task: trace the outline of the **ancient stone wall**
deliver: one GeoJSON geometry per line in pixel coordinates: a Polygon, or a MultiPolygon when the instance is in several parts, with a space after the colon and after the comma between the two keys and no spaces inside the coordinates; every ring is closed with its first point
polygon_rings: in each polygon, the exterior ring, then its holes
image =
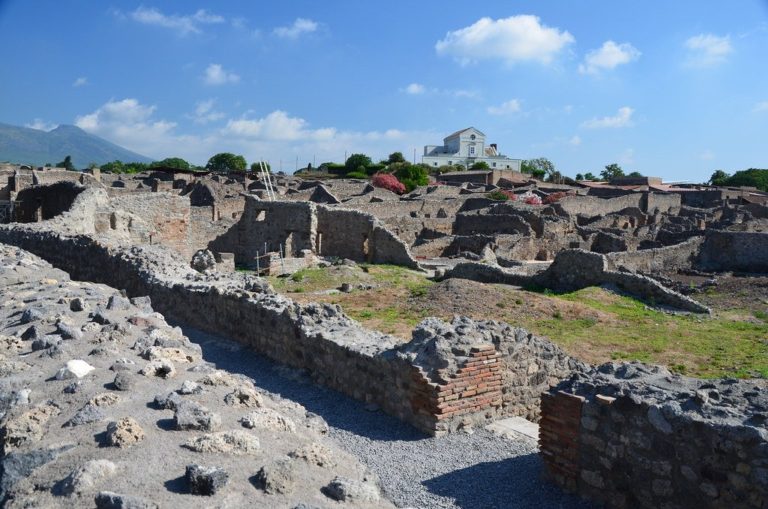
{"type": "Polygon", "coordinates": [[[593,196],[566,196],[552,206],[562,215],[568,215],[575,216],[580,214],[592,217],[618,212],[626,208],[633,207],[644,209],[643,204],[643,193],[633,193],[606,199],[593,196]]]}
{"type": "Polygon", "coordinates": [[[14,200],[14,221],[28,223],[50,219],[61,214],[70,208],[78,195],[83,191],[83,187],[71,182],[61,182],[50,185],[28,187],[18,192],[14,200]]]}
{"type": "Polygon", "coordinates": [[[657,248],[623,252],[615,252],[607,254],[608,267],[613,270],[623,267],[635,272],[652,273],[669,272],[692,267],[703,241],[702,237],[695,237],[679,244],[657,248]]]}
{"type": "Polygon", "coordinates": [[[127,212],[141,218],[150,225],[151,243],[163,245],[173,249],[187,258],[191,258],[194,251],[188,243],[190,222],[190,204],[187,198],[168,193],[136,193],[112,198],[110,202],[110,208],[127,212]]]}
{"type": "Polygon", "coordinates": [[[697,264],[702,270],[719,271],[736,271],[762,273],[768,273],[768,233],[719,231],[711,230],[706,233],[704,241],[701,247],[697,264]]]}
{"type": "Polygon", "coordinates": [[[764,411],[768,404],[765,381],[745,380],[706,381],[675,376],[663,368],[632,364],[606,364],[589,373],[580,373],[562,383],[542,398],[542,417],[540,423],[540,449],[546,470],[553,481],[563,487],[612,508],[751,508],[764,507],[768,498],[768,435],[764,411]]]}
{"type": "Polygon", "coordinates": [[[673,209],[681,207],[682,203],[680,194],[674,193],[656,193],[650,192],[646,194],[646,205],[644,210],[649,213],[653,213],[653,211],[657,209],[661,212],[667,212],[673,209]]]}
{"type": "Polygon", "coordinates": [[[105,283],[124,290],[131,296],[150,295],[157,309],[170,317],[200,329],[231,337],[280,362],[308,370],[318,382],[362,400],[369,402],[429,433],[440,434],[492,419],[503,413],[530,415],[545,385],[563,376],[570,365],[568,356],[552,354],[557,348],[500,324],[477,324],[467,321],[445,324],[436,320],[428,321],[415,329],[412,342],[402,345],[393,337],[365,329],[344,315],[338,307],[318,304],[300,305],[271,292],[260,279],[238,273],[205,275],[193,271],[181,256],[159,246],[125,247],[107,244],[90,235],[66,233],[66,223],[61,220],[29,225],[0,225],[0,242],[18,246],[37,254],[78,279],[105,283]],[[514,369],[525,369],[524,373],[503,376],[495,364],[507,362],[514,369]],[[441,341],[440,356],[428,344],[441,341]],[[459,355],[458,343],[466,348],[466,354],[459,355]],[[451,333],[435,334],[435,329],[451,333]],[[530,349],[532,341],[539,346],[530,349]]]}
{"type": "Polygon", "coordinates": [[[663,305],[697,313],[710,313],[709,308],[690,298],[666,287],[654,279],[638,273],[610,269],[605,255],[577,249],[568,249],[558,253],[554,260],[549,266],[531,265],[506,269],[495,265],[473,262],[458,263],[453,269],[444,273],[446,278],[457,277],[487,283],[498,283],[525,286],[537,286],[551,289],[560,292],[569,292],[592,286],[612,285],[626,292],[648,301],[655,305],[663,305]]]}

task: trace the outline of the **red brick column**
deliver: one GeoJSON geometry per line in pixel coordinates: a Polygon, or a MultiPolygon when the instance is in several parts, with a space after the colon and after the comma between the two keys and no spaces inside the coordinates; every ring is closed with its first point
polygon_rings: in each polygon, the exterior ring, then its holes
{"type": "Polygon", "coordinates": [[[541,419],[539,425],[539,441],[540,453],[544,462],[547,472],[551,479],[562,487],[576,492],[579,473],[579,437],[582,405],[584,401],[583,397],[570,394],[562,391],[555,393],[543,393],[541,400],[541,419]]]}
{"type": "Polygon", "coordinates": [[[454,418],[488,410],[496,411],[502,404],[500,354],[495,350],[493,345],[483,344],[471,348],[468,360],[454,373],[439,372],[440,379],[437,383],[429,382],[421,371],[416,369],[411,380],[417,383],[412,391],[411,404],[413,412],[433,422],[433,431],[447,431],[450,426],[440,425],[454,418]]]}

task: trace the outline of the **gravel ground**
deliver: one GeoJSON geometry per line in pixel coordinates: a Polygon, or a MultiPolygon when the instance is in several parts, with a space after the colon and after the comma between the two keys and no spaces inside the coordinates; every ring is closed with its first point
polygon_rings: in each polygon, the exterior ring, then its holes
{"type": "Polygon", "coordinates": [[[541,465],[535,441],[523,437],[515,441],[504,439],[484,430],[479,430],[472,434],[456,434],[438,438],[431,438],[398,420],[339,393],[313,384],[302,372],[281,366],[232,341],[183,326],[184,334],[201,345],[205,359],[223,369],[251,377],[257,386],[303,405],[309,410],[322,416],[330,426],[330,436],[344,449],[356,456],[378,476],[386,496],[400,507],[485,509],[504,508],[587,508],[592,506],[562,491],[541,479],[541,465]]]}

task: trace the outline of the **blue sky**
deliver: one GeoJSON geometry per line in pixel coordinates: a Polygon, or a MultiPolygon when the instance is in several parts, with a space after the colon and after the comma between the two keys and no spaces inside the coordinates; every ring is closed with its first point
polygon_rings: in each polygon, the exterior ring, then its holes
{"type": "Polygon", "coordinates": [[[768,165],[768,1],[525,2],[385,1],[194,2],[189,0],[161,2],[43,1],[0,0],[0,51],[4,73],[0,85],[0,121],[46,129],[69,123],[152,158],[179,156],[203,165],[214,152],[233,151],[252,161],[262,157],[288,171],[312,161],[342,161],[345,153],[364,152],[379,160],[395,150],[419,159],[425,144],[439,144],[445,135],[470,125],[479,128],[507,155],[517,158],[548,157],[564,174],[597,173],[609,162],[670,180],[705,181],[714,169],[735,170],[768,165]]]}

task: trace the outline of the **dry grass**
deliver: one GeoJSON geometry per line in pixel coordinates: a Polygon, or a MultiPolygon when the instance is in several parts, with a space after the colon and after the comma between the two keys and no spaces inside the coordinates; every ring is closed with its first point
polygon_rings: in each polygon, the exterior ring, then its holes
{"type": "Polygon", "coordinates": [[[598,288],[590,288],[564,295],[532,292],[504,285],[491,285],[456,279],[433,283],[417,272],[390,266],[364,266],[360,267],[333,267],[303,271],[292,279],[272,279],[275,287],[300,302],[325,302],[341,305],[345,312],[365,326],[409,340],[412,328],[425,317],[434,316],[448,320],[458,313],[477,319],[490,319],[507,322],[547,337],[578,358],[594,363],[616,360],[638,360],[665,365],[678,372],[705,377],[734,376],[768,376],[768,315],[744,309],[719,310],[712,318],[689,315],[670,315],[648,307],[642,302],[598,288]],[[340,286],[342,282],[375,286],[370,289],[355,289],[351,293],[327,292],[340,286]]]}

